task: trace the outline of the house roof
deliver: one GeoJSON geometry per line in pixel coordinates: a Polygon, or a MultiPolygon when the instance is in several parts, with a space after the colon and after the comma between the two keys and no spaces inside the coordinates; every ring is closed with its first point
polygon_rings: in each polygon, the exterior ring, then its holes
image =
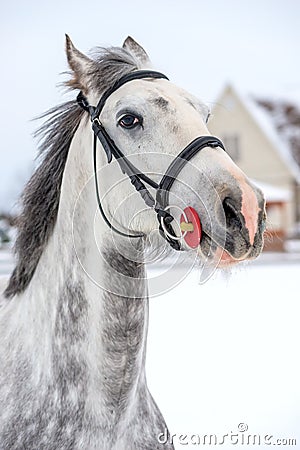
{"type": "Polygon", "coordinates": [[[297,98],[294,102],[291,98],[279,98],[275,96],[260,96],[246,95],[241,93],[235,88],[229,86],[226,88],[235,94],[261,130],[272,144],[285,164],[289,169],[296,180],[300,184],[300,103],[297,98]]]}

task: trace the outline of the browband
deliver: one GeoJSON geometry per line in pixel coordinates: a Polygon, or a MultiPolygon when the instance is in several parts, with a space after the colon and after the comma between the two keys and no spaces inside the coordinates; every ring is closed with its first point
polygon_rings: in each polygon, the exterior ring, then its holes
{"type": "Polygon", "coordinates": [[[164,79],[169,80],[167,76],[161,73],[156,71],[146,70],[141,70],[127,73],[119,79],[109,88],[103,93],[96,107],[90,106],[81,91],[79,94],[77,100],[80,106],[84,109],[90,113],[92,122],[95,118],[99,118],[99,117],[106,102],[110,95],[120,88],[120,87],[129,82],[134,80],[150,78],[155,79],[164,79]]]}

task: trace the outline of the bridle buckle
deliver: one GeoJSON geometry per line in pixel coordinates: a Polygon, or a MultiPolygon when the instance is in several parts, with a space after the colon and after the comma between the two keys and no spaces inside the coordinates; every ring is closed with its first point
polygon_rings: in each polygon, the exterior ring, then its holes
{"type": "Polygon", "coordinates": [[[96,118],[92,118],[92,124],[96,124],[97,126],[101,127],[102,125],[99,119],[99,117],[94,117],[96,118]]]}

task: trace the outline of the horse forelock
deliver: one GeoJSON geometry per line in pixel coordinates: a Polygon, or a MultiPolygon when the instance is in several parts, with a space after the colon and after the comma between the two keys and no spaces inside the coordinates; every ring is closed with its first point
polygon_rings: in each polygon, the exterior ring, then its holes
{"type": "MultiPolygon", "coordinates": [[[[40,139],[39,154],[39,165],[26,185],[20,199],[21,213],[19,217],[17,226],[18,230],[14,249],[16,257],[16,264],[4,294],[7,299],[23,292],[30,283],[40,258],[54,229],[57,217],[63,175],[71,142],[85,112],[73,100],[62,104],[51,109],[38,118],[46,118],[46,120],[34,135],[40,139]]],[[[111,86],[123,75],[139,68],[139,63],[127,50],[118,47],[104,48],[98,47],[92,51],[93,63],[87,74],[90,87],[100,94],[111,86]]],[[[72,89],[79,89],[74,78],[64,83],[72,89]]]]}

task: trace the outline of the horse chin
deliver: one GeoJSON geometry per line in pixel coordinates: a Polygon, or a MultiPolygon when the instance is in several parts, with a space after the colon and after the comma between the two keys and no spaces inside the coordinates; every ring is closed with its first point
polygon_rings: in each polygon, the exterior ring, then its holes
{"type": "Polygon", "coordinates": [[[231,256],[225,249],[219,247],[216,253],[215,257],[219,260],[218,267],[219,268],[226,268],[230,266],[234,265],[246,259],[246,257],[242,259],[236,259],[231,256]]]}
{"type": "Polygon", "coordinates": [[[245,261],[252,258],[249,257],[250,251],[241,257],[240,258],[236,258],[233,256],[223,247],[214,242],[208,234],[204,233],[200,244],[198,248],[198,252],[201,256],[210,260],[215,263],[217,268],[227,268],[231,266],[236,265],[237,263],[245,261]]]}

